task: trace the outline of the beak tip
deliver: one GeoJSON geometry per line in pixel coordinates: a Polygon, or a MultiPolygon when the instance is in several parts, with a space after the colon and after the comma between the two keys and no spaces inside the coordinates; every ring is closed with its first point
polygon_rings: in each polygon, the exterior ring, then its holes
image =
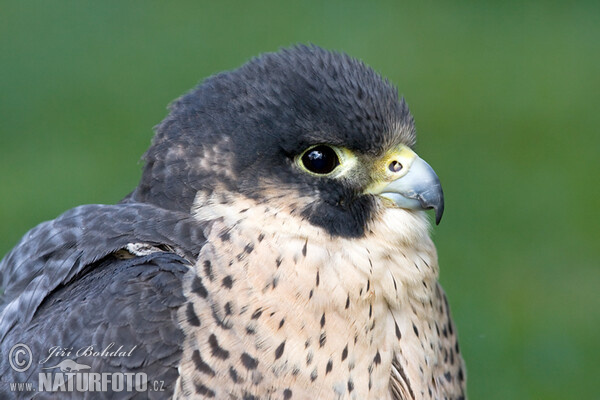
{"type": "Polygon", "coordinates": [[[435,215],[436,225],[439,225],[441,221],[443,213],[443,210],[442,212],[438,212],[438,210],[436,210],[435,215]]]}
{"type": "Polygon", "coordinates": [[[441,221],[444,211],[445,206],[443,197],[442,193],[440,200],[436,206],[434,207],[435,215],[436,225],[439,225],[441,221]]]}
{"type": "Polygon", "coordinates": [[[436,226],[440,224],[444,211],[445,206],[444,201],[444,196],[441,187],[438,182],[438,184],[435,191],[425,192],[419,196],[419,201],[423,209],[433,209],[435,214],[435,218],[436,226]]]}

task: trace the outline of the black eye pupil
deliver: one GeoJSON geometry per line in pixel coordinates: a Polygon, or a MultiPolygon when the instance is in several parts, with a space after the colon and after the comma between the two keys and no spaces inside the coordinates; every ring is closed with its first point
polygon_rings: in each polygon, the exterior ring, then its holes
{"type": "Polygon", "coordinates": [[[308,171],[318,174],[327,174],[333,171],[339,164],[339,160],[336,152],[330,147],[323,145],[319,145],[306,152],[302,157],[302,163],[308,171]]]}

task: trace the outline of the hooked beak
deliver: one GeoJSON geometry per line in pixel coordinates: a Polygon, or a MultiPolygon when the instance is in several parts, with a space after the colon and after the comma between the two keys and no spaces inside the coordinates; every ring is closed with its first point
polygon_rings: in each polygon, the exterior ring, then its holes
{"type": "Polygon", "coordinates": [[[382,163],[378,163],[375,179],[375,183],[370,186],[366,193],[376,194],[392,202],[396,207],[415,210],[435,209],[436,224],[440,223],[444,210],[444,199],[442,187],[438,177],[432,168],[414,152],[406,146],[402,146],[399,150],[385,157],[382,163]]]}

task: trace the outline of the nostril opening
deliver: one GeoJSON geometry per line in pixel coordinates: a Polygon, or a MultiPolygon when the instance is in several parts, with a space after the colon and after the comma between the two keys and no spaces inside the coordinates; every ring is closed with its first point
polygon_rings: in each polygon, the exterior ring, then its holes
{"type": "Polygon", "coordinates": [[[402,164],[395,160],[391,162],[388,167],[391,172],[395,173],[399,172],[403,168],[402,164]]]}

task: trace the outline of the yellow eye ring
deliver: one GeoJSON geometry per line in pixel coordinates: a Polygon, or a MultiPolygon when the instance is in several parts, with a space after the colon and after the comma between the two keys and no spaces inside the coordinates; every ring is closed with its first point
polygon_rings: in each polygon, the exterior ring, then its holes
{"type": "Polygon", "coordinates": [[[356,156],[348,149],[326,144],[318,144],[309,147],[295,158],[296,165],[304,172],[317,177],[337,178],[342,176],[356,165],[357,161],[356,156]]]}

